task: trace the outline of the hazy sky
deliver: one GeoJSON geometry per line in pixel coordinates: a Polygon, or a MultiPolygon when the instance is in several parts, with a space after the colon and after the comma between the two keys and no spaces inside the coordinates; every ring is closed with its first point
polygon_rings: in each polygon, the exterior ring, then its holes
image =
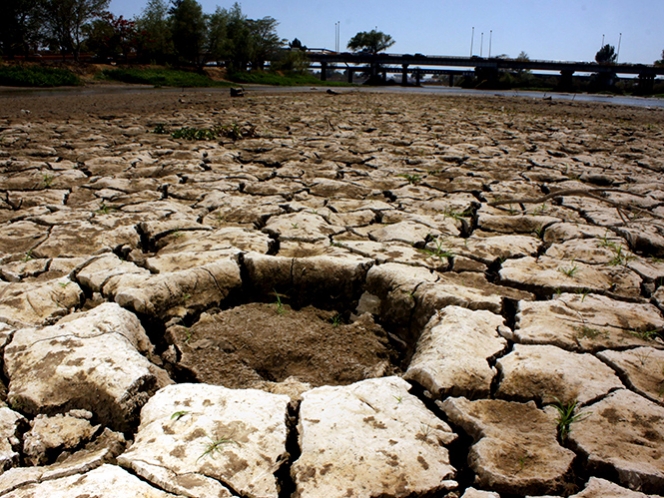
{"type": "MultiPolygon", "coordinates": [[[[533,59],[591,61],[601,45],[603,34],[606,42],[618,47],[621,32],[620,62],[651,63],[660,58],[664,47],[664,0],[469,0],[464,2],[459,0],[342,0],[328,1],[306,0],[242,0],[242,12],[250,18],[273,17],[279,22],[278,35],[291,41],[295,36],[310,48],[335,48],[335,22],[341,22],[341,50],[355,33],[376,28],[392,36],[396,43],[389,51],[395,53],[465,56],[470,54],[472,28],[475,27],[474,54],[488,56],[491,37],[491,55],[505,54],[514,58],[523,50],[533,59]]],[[[114,14],[130,18],[140,13],[148,0],[111,0],[110,9],[114,14]]],[[[212,13],[217,5],[228,9],[234,2],[217,0],[199,0],[205,13],[212,13]]]]}

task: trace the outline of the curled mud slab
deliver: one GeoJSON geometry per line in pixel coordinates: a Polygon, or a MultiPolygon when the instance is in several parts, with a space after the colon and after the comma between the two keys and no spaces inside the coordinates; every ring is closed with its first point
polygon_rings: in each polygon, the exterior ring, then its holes
{"type": "Polygon", "coordinates": [[[64,96],[0,97],[0,348],[3,376],[0,385],[0,496],[44,496],[333,497],[662,496],[664,421],[664,262],[664,111],[569,102],[358,93],[260,94],[232,100],[225,91],[195,90],[64,96]],[[235,124],[258,133],[250,138],[189,141],[170,134],[183,127],[212,129],[235,124]]]}

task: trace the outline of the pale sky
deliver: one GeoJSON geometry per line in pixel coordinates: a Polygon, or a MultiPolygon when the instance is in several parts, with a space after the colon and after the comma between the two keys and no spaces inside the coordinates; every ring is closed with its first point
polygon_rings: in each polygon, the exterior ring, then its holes
{"type": "MultiPolygon", "coordinates": [[[[242,12],[250,18],[274,17],[279,23],[278,35],[289,40],[297,37],[309,48],[335,48],[335,22],[341,22],[340,43],[343,52],[349,39],[358,32],[377,28],[397,41],[390,53],[462,56],[470,55],[472,27],[474,34],[473,55],[489,56],[489,39],[491,39],[491,55],[505,54],[514,58],[523,50],[533,59],[585,61],[592,61],[603,40],[617,48],[620,40],[619,61],[650,64],[661,57],[664,46],[664,0],[476,0],[343,0],[327,1],[305,0],[242,0],[242,12]]],[[[148,0],[111,0],[110,9],[112,13],[130,18],[140,14],[148,0]]],[[[200,0],[204,13],[213,13],[216,7],[230,8],[234,1],[200,0]]]]}

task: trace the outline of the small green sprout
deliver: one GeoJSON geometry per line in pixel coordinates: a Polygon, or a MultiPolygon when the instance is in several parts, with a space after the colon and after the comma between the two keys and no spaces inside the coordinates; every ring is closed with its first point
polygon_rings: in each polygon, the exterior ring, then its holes
{"type": "Polygon", "coordinates": [[[50,188],[52,184],[54,179],[54,175],[44,174],[42,177],[42,183],[45,188],[50,188]]]}
{"type": "Polygon", "coordinates": [[[274,294],[276,298],[276,311],[279,316],[281,316],[285,314],[286,310],[281,300],[281,295],[275,290],[277,289],[273,289],[274,294]]]}
{"type": "Polygon", "coordinates": [[[563,403],[559,399],[554,397],[556,402],[553,406],[558,412],[557,424],[558,432],[561,441],[565,441],[567,438],[571,430],[571,424],[582,420],[590,414],[588,413],[575,413],[578,406],[578,401],[574,400],[567,403],[563,403]]]}
{"type": "Polygon", "coordinates": [[[114,209],[110,207],[103,202],[102,202],[99,209],[95,211],[95,214],[102,214],[106,215],[110,213],[110,212],[114,209]]]}
{"type": "Polygon", "coordinates": [[[332,326],[336,328],[337,327],[342,324],[341,320],[342,318],[340,314],[337,314],[331,318],[331,322],[332,326]]]}
{"type": "Polygon", "coordinates": [[[180,419],[189,413],[188,411],[184,410],[180,411],[178,411],[174,412],[171,416],[171,420],[176,420],[176,421],[180,419]]]}
{"type": "Polygon", "coordinates": [[[27,251],[21,261],[25,263],[32,260],[33,258],[32,251],[31,249],[27,251]]]}
{"type": "Polygon", "coordinates": [[[401,177],[405,178],[408,182],[408,183],[416,185],[420,183],[422,181],[422,177],[420,175],[414,174],[400,174],[399,177],[401,177]]]}

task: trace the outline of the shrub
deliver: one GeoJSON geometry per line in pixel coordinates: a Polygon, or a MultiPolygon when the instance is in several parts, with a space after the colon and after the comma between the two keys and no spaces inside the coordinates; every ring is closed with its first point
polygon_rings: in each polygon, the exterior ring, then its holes
{"type": "Polygon", "coordinates": [[[0,67],[0,85],[11,86],[38,87],[73,86],[77,86],[82,84],[78,76],[66,69],[52,68],[36,66],[8,65],[0,67]]]}

